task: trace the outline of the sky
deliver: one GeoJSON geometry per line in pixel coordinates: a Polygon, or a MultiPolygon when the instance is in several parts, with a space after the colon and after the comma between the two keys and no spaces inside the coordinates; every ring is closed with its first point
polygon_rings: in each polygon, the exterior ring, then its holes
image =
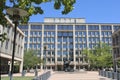
{"type": "Polygon", "coordinates": [[[32,15],[30,18],[29,22],[43,22],[45,17],[64,17],[65,19],[65,17],[69,18],[67,17],[72,18],[85,18],[87,23],[120,23],[120,0],[76,0],[76,3],[74,5],[74,10],[69,13],[66,15],[62,15],[61,12],[63,9],[62,7],[60,10],[55,10],[53,7],[53,3],[49,2],[50,3],[44,3],[40,5],[43,10],[44,10],[44,14],[32,15]]]}

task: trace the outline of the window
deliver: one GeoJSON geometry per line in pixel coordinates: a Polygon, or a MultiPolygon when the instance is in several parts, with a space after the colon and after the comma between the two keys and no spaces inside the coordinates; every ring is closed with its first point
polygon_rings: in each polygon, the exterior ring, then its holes
{"type": "Polygon", "coordinates": [[[99,25],[88,25],[88,30],[99,30],[99,25]]]}
{"type": "Polygon", "coordinates": [[[69,38],[69,42],[73,42],[73,38],[69,38]]]}
{"type": "Polygon", "coordinates": [[[55,25],[45,25],[44,28],[46,30],[55,30],[55,25]]]}
{"type": "Polygon", "coordinates": [[[67,42],[67,38],[63,38],[63,42],[67,42]]]}
{"type": "Polygon", "coordinates": [[[33,38],[31,36],[30,38],[30,42],[33,42],[33,38]]]}
{"type": "Polygon", "coordinates": [[[25,42],[29,41],[28,40],[27,36],[26,38],[25,36],[25,42]]]}
{"type": "Polygon", "coordinates": [[[32,48],[32,44],[30,44],[30,48],[32,48]]]}
{"type": "Polygon", "coordinates": [[[38,44],[38,48],[41,48],[41,44],[38,44]]]}
{"type": "Polygon", "coordinates": [[[42,25],[31,25],[31,29],[42,29],[42,25]]]}
{"type": "Polygon", "coordinates": [[[30,35],[33,36],[33,31],[32,32],[31,30],[30,35]]]}
{"type": "Polygon", "coordinates": [[[101,25],[101,30],[111,30],[111,28],[112,30],[111,25],[101,25]]]}
{"type": "Polygon", "coordinates": [[[86,25],[76,25],[75,28],[75,30],[86,30],[86,25]]]}
{"type": "Polygon", "coordinates": [[[41,42],[41,37],[38,37],[38,42],[41,42]]]}

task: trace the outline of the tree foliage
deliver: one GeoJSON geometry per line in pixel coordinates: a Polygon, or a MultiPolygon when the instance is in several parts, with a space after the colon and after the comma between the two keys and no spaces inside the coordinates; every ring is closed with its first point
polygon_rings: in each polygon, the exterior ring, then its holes
{"type": "MultiPolygon", "coordinates": [[[[4,25],[5,23],[6,25],[6,19],[3,17],[6,15],[5,10],[11,7],[11,5],[7,5],[7,3],[13,3],[13,6],[12,7],[20,8],[26,10],[28,12],[28,16],[24,17],[22,17],[20,21],[22,22],[20,23],[24,23],[28,22],[29,19],[31,15],[42,14],[44,13],[44,9],[43,11],[42,8],[41,9],[40,4],[48,2],[54,2],[53,6],[54,4],[54,9],[58,10],[62,7],[64,7],[63,11],[62,9],[62,14],[67,14],[71,11],[73,10],[73,6],[76,1],[77,0],[1,0],[0,3],[0,24],[4,25]]],[[[11,18],[12,20],[12,16],[8,16],[11,18]]]]}
{"type": "Polygon", "coordinates": [[[104,43],[99,43],[97,47],[96,45],[94,48],[94,50],[85,49],[83,50],[83,54],[87,56],[86,57],[89,62],[90,66],[95,67],[102,67],[100,68],[105,67],[111,67],[113,65],[112,54],[110,51],[111,51],[111,47],[104,43]]]}
{"type": "Polygon", "coordinates": [[[32,50],[28,50],[27,52],[27,49],[24,53],[24,67],[27,68],[32,68],[36,66],[38,64],[42,63],[43,61],[39,58],[37,56],[36,51],[32,50]]]}

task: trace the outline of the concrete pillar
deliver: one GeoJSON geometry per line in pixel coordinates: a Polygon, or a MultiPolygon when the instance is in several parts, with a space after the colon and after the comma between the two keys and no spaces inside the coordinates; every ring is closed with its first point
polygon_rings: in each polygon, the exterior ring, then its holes
{"type": "Polygon", "coordinates": [[[74,66],[74,70],[76,70],[76,56],[75,43],[75,24],[73,24],[73,60],[74,66]]]}
{"type": "MultiPolygon", "coordinates": [[[[42,38],[41,42],[42,40],[41,47],[41,60],[43,60],[43,56],[44,50],[43,52],[44,44],[43,46],[44,38],[43,40],[44,36],[44,25],[42,23],[42,38]]],[[[43,70],[43,65],[45,64],[41,63],[41,70],[43,70]]]]}
{"type": "Polygon", "coordinates": [[[23,69],[23,61],[21,61],[20,64],[19,72],[21,73],[23,69]]]}
{"type": "Polygon", "coordinates": [[[55,70],[57,70],[57,23],[55,26],[55,70]]]}

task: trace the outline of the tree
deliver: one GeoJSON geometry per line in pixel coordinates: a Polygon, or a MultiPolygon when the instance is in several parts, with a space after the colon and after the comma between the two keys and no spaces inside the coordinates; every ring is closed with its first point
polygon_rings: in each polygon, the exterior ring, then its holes
{"type": "MultiPolygon", "coordinates": [[[[30,16],[34,14],[34,15],[39,14],[43,14],[44,12],[40,6],[40,4],[48,2],[54,2],[54,9],[58,10],[62,7],[64,7],[63,12],[62,10],[62,14],[67,14],[71,11],[73,10],[73,4],[77,1],[75,0],[53,0],[55,1],[49,0],[1,0],[0,3],[0,24],[4,25],[4,24],[8,23],[7,22],[4,16],[8,14],[5,13],[5,10],[11,7],[11,5],[7,5],[7,3],[13,3],[13,6],[12,7],[20,8],[26,10],[28,12],[28,16],[24,17],[21,18],[21,23],[25,23],[28,22],[28,21],[30,17],[30,16]]],[[[12,20],[12,16],[9,15],[9,16],[12,20]]]]}
{"type": "Polygon", "coordinates": [[[112,53],[110,53],[111,49],[111,47],[104,43],[99,43],[97,47],[96,45],[94,48],[94,50],[85,49],[84,48],[83,53],[86,57],[89,62],[90,66],[94,68],[100,68],[107,67],[111,67],[113,65],[112,62],[113,64],[112,59],[112,53]]]}
{"type": "Polygon", "coordinates": [[[26,50],[24,53],[24,66],[25,70],[26,68],[30,68],[29,69],[34,67],[38,64],[42,63],[43,61],[39,58],[38,58],[35,50],[26,50]]]}

